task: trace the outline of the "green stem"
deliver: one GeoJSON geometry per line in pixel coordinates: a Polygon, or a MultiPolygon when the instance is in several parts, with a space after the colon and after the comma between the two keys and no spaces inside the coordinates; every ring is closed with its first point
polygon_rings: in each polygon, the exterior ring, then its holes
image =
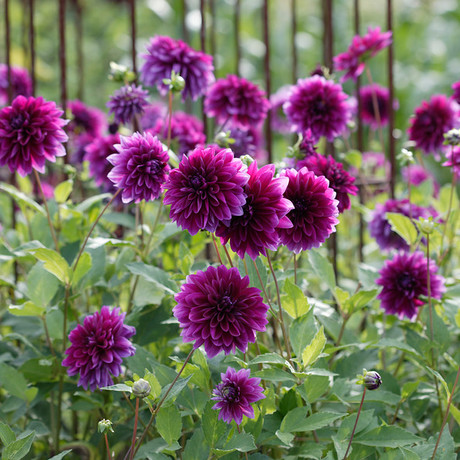
{"type": "Polygon", "coordinates": [[[354,435],[357,425],[362,408],[365,397],[366,391],[366,387],[364,387],[364,389],[360,405],[358,411],[353,429],[351,435],[346,452],[344,458],[343,456],[343,460],[346,460],[347,458],[348,453],[351,446],[354,435]]]}
{"type": "Polygon", "coordinates": [[[135,415],[134,424],[131,448],[130,460],[133,460],[134,456],[134,450],[136,438],[138,420],[139,406],[139,397],[136,398],[135,415]]]}
{"type": "Polygon", "coordinates": [[[172,90],[169,90],[168,97],[168,121],[167,142],[167,147],[168,153],[170,149],[171,137],[172,116],[173,93],[172,90]]]}
{"type": "Polygon", "coordinates": [[[221,256],[218,249],[214,233],[211,234],[214,247],[220,264],[223,265],[225,264],[223,262],[221,256]]]}
{"type": "Polygon", "coordinates": [[[108,460],[112,460],[112,458],[109,446],[108,438],[106,433],[104,434],[106,447],[107,450],[108,460]]]}

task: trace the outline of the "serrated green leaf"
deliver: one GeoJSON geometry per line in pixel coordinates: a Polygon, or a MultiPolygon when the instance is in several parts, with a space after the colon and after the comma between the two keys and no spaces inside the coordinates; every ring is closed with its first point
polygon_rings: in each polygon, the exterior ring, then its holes
{"type": "Polygon", "coordinates": [[[260,355],[253,359],[247,364],[250,365],[257,364],[261,363],[274,364],[279,364],[286,365],[286,359],[276,353],[267,353],[260,355]]]}
{"type": "Polygon", "coordinates": [[[170,445],[175,441],[177,441],[181,435],[182,427],[182,419],[180,414],[175,405],[165,408],[161,408],[158,413],[156,419],[156,427],[158,431],[164,440],[170,445]]]}
{"type": "Polygon", "coordinates": [[[57,203],[65,203],[67,200],[73,188],[73,181],[71,180],[66,180],[57,185],[54,191],[54,195],[57,203]]]}
{"type": "Polygon", "coordinates": [[[299,317],[308,312],[310,308],[308,301],[306,297],[300,288],[296,285],[287,277],[284,284],[284,292],[287,294],[282,296],[282,305],[284,310],[294,319],[299,317]]]}
{"type": "Polygon", "coordinates": [[[206,444],[203,432],[201,428],[199,428],[194,430],[192,437],[187,441],[182,457],[182,460],[187,460],[206,459],[209,457],[209,453],[210,449],[206,444]]]}
{"type": "Polygon", "coordinates": [[[44,262],[43,266],[47,271],[51,273],[63,283],[66,284],[70,281],[70,268],[65,259],[59,254],[55,251],[51,249],[45,248],[40,248],[38,249],[34,249],[30,251],[37,259],[44,262]]]}
{"type": "Polygon", "coordinates": [[[393,231],[400,235],[410,246],[416,242],[418,234],[415,226],[409,217],[399,213],[395,213],[387,212],[386,215],[387,219],[389,222],[393,231]]]}
{"type": "Polygon", "coordinates": [[[353,442],[367,446],[380,447],[389,447],[394,448],[401,447],[418,442],[423,439],[402,428],[395,426],[381,426],[354,438],[353,442]]]}
{"type": "Polygon", "coordinates": [[[24,193],[20,191],[11,185],[4,183],[0,183],[0,189],[9,194],[18,204],[23,205],[30,207],[44,216],[46,216],[46,213],[43,207],[36,202],[24,193]]]}
{"type": "Polygon", "coordinates": [[[42,262],[38,262],[30,271],[27,278],[27,296],[39,307],[46,307],[53,298],[59,287],[59,282],[54,275],[44,268],[42,262]]]}
{"type": "Polygon", "coordinates": [[[313,414],[311,416],[307,416],[308,412],[308,407],[298,407],[287,413],[281,424],[281,430],[284,432],[303,432],[317,430],[324,427],[345,416],[345,413],[341,413],[324,411],[313,414]]]}
{"type": "Polygon", "coordinates": [[[324,326],[321,327],[309,345],[307,345],[302,353],[302,362],[304,367],[307,367],[315,363],[324,349],[327,341],[326,337],[324,333],[324,326]]]}
{"type": "Polygon", "coordinates": [[[42,316],[45,312],[47,308],[37,306],[32,301],[28,301],[23,304],[17,305],[9,305],[8,311],[12,314],[16,316],[42,316]]]}
{"type": "Polygon", "coordinates": [[[311,264],[317,276],[326,283],[326,284],[333,294],[335,291],[336,283],[334,271],[332,265],[326,257],[316,250],[310,250],[308,253],[308,257],[311,264]]]}
{"type": "Polygon", "coordinates": [[[76,268],[73,272],[72,279],[72,283],[75,287],[78,283],[88,272],[92,266],[92,259],[91,255],[87,252],[83,252],[79,260],[78,264],[76,268]]]}
{"type": "Polygon", "coordinates": [[[223,448],[231,450],[236,450],[240,452],[247,452],[257,449],[254,441],[254,437],[249,433],[244,432],[242,433],[238,433],[234,434],[227,444],[223,448]]]}
{"type": "Polygon", "coordinates": [[[146,369],[145,373],[143,378],[148,381],[151,387],[151,391],[149,397],[149,398],[154,400],[160,396],[161,392],[161,386],[158,380],[155,375],[146,369]]]}
{"type": "Polygon", "coordinates": [[[207,404],[203,414],[202,421],[203,434],[207,443],[211,448],[215,447],[220,439],[226,432],[228,427],[226,423],[218,419],[218,411],[213,409],[214,402],[210,400],[207,404]]]}
{"type": "Polygon", "coordinates": [[[292,441],[293,441],[295,436],[291,433],[287,432],[284,432],[280,430],[277,430],[275,434],[284,444],[288,446],[292,446],[292,441]]]}
{"type": "MultiPolygon", "coordinates": [[[[192,377],[192,375],[189,376],[185,378],[179,378],[168,394],[168,395],[163,403],[164,404],[165,404],[176,397],[185,387],[189,381],[192,377]]],[[[163,396],[168,390],[171,385],[167,385],[167,386],[163,388],[160,395],[160,400],[163,396]]]]}
{"type": "Polygon", "coordinates": [[[311,342],[317,331],[317,328],[313,314],[313,309],[310,309],[309,312],[294,320],[290,327],[290,336],[292,347],[297,357],[301,357],[303,351],[307,345],[311,342]]]}
{"type": "Polygon", "coordinates": [[[9,426],[4,423],[0,422],[0,439],[5,446],[7,446],[14,441],[15,441],[16,437],[14,433],[9,426]]]}
{"type": "Polygon", "coordinates": [[[26,456],[30,449],[33,441],[35,437],[35,431],[33,431],[25,437],[15,440],[3,449],[2,460],[19,460],[26,456]]]}

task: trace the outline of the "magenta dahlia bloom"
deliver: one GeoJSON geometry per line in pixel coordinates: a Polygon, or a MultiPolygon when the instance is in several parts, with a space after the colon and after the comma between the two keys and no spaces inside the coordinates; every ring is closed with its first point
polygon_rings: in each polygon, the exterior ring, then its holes
{"type": "Polygon", "coordinates": [[[289,249],[297,254],[304,250],[320,246],[332,233],[336,231],[335,226],[339,223],[338,217],[338,202],[335,198],[336,193],[330,186],[325,176],[317,176],[306,168],[302,168],[298,171],[291,169],[284,170],[280,175],[288,177],[289,183],[283,196],[293,203],[294,207],[286,216],[291,220],[293,227],[278,230],[282,244],[286,245],[289,249]]]}
{"type": "Polygon", "coordinates": [[[341,77],[342,83],[352,77],[355,81],[361,75],[365,67],[365,61],[369,58],[374,56],[381,50],[388,46],[392,43],[392,31],[381,32],[379,27],[373,29],[369,26],[367,35],[362,36],[356,35],[353,39],[347,51],[338,55],[333,58],[335,69],[339,71],[346,71],[345,75],[341,77]]]}
{"type": "Polygon", "coordinates": [[[460,81],[453,83],[451,88],[453,89],[454,93],[452,96],[453,99],[459,104],[460,104],[460,81]]]}
{"type": "Polygon", "coordinates": [[[144,106],[148,105],[148,99],[147,101],[148,92],[142,88],[143,87],[132,84],[121,87],[113,93],[106,105],[109,109],[109,115],[114,114],[114,122],[122,124],[127,124],[132,122],[135,115],[141,115],[144,110],[144,106]]]}
{"type": "Polygon", "coordinates": [[[436,217],[437,213],[434,209],[421,207],[410,203],[408,199],[398,200],[389,199],[383,204],[377,204],[368,226],[371,237],[375,238],[381,250],[387,250],[394,249],[408,251],[410,248],[404,239],[391,229],[391,225],[387,219],[386,212],[398,213],[407,216],[411,214],[413,219],[417,220],[420,218],[436,217]]]}
{"type": "Polygon", "coordinates": [[[109,134],[111,135],[96,138],[85,147],[84,161],[88,161],[89,167],[89,174],[94,180],[97,186],[102,187],[106,192],[115,191],[113,184],[108,178],[108,175],[112,168],[112,166],[107,159],[111,155],[117,153],[114,145],[120,143],[120,136],[117,134],[109,134]]]}
{"type": "Polygon", "coordinates": [[[456,174],[456,177],[460,177],[460,146],[454,146],[453,148],[449,148],[446,154],[447,159],[448,160],[441,165],[446,166],[453,168],[452,169],[453,174],[456,174]]]}
{"type": "Polygon", "coordinates": [[[167,107],[163,103],[157,102],[153,103],[143,107],[144,108],[144,112],[142,116],[140,121],[142,129],[145,131],[152,128],[156,125],[157,121],[165,118],[167,114],[167,107]]]}
{"type": "Polygon", "coordinates": [[[342,86],[331,81],[319,76],[314,76],[304,79],[299,79],[296,85],[292,89],[288,100],[283,107],[287,117],[291,125],[291,130],[302,133],[310,129],[315,140],[324,136],[330,141],[342,134],[346,131],[350,115],[349,107],[347,103],[347,96],[342,90],[342,86]]]}
{"type": "Polygon", "coordinates": [[[260,142],[261,135],[259,127],[240,128],[236,127],[229,128],[230,134],[230,138],[234,140],[230,147],[236,157],[238,158],[244,155],[249,155],[254,158],[255,158],[260,147],[260,142]]]}
{"type": "Polygon", "coordinates": [[[245,353],[249,342],[254,343],[256,338],[255,331],[266,331],[268,305],[264,304],[259,289],[249,286],[249,276],[241,277],[236,267],[229,269],[222,265],[218,267],[211,266],[207,269],[188,276],[179,293],[175,295],[176,305],[173,309],[173,314],[177,318],[182,329],[181,334],[185,342],[195,341],[194,345],[195,349],[203,345],[208,356],[212,358],[222,351],[226,354],[235,353],[236,348],[245,353]]]}
{"type": "Polygon", "coordinates": [[[285,85],[278,89],[275,93],[270,96],[271,112],[271,125],[272,129],[281,133],[290,133],[290,125],[283,110],[283,106],[288,99],[291,91],[292,85],[285,85]]]}
{"type": "Polygon", "coordinates": [[[247,200],[244,188],[250,177],[240,159],[235,159],[231,150],[210,146],[206,148],[198,148],[183,156],[178,168],[171,171],[164,186],[166,190],[164,204],[171,205],[170,218],[193,235],[200,230],[215,231],[220,221],[229,221],[234,216],[243,216],[243,206],[247,200]]]}
{"type": "MultiPolygon", "coordinates": [[[[392,314],[397,315],[401,320],[405,315],[409,320],[413,320],[417,314],[418,307],[424,303],[419,296],[428,296],[427,271],[427,263],[425,255],[420,251],[414,253],[402,252],[396,253],[392,260],[386,260],[384,265],[380,272],[380,277],[375,282],[383,287],[381,293],[377,296],[381,301],[381,306],[387,314],[392,314]]],[[[429,263],[430,279],[430,291],[433,298],[440,299],[445,289],[443,277],[436,274],[437,267],[434,261],[430,259],[429,263]]]]}
{"type": "Polygon", "coordinates": [[[324,156],[320,154],[315,155],[310,155],[297,162],[296,169],[300,170],[302,167],[306,166],[308,170],[313,171],[318,176],[324,176],[329,180],[329,185],[336,193],[336,198],[339,202],[338,207],[340,213],[351,207],[351,203],[349,195],[356,195],[359,189],[354,185],[355,177],[351,176],[343,167],[342,163],[336,162],[332,156],[324,156]]]}
{"type": "Polygon", "coordinates": [[[230,123],[232,126],[244,128],[260,124],[266,117],[271,103],[265,98],[265,92],[252,82],[234,75],[228,75],[227,77],[216,81],[209,89],[205,97],[204,105],[204,109],[207,115],[211,117],[215,117],[218,123],[223,124],[230,123]]]}
{"type": "Polygon", "coordinates": [[[118,188],[122,188],[122,200],[124,204],[133,201],[138,204],[141,200],[152,201],[158,198],[161,193],[161,186],[166,180],[170,168],[168,164],[169,158],[166,146],[161,143],[158,138],[149,133],[141,134],[137,132],[128,137],[120,136],[120,144],[113,145],[117,153],[107,156],[107,161],[113,165],[113,169],[109,172],[108,177],[114,184],[118,188]]]}
{"type": "Polygon", "coordinates": [[[10,105],[0,110],[0,166],[8,165],[12,173],[16,171],[23,177],[31,173],[33,168],[44,174],[46,161],[55,162],[57,157],[64,156],[66,152],[62,143],[67,141],[68,138],[63,128],[68,122],[61,118],[63,111],[58,109],[55,103],[46,101],[42,97],[38,98],[19,96],[10,105]]]}
{"type": "Polygon", "coordinates": [[[243,415],[249,418],[254,418],[254,411],[251,404],[265,398],[264,391],[260,384],[261,378],[250,378],[250,369],[242,369],[238,371],[228,366],[227,372],[221,374],[222,381],[213,391],[213,396],[211,399],[218,402],[213,407],[213,409],[220,410],[218,418],[230,424],[234,419],[238,426],[242,423],[243,415]]]}
{"type": "Polygon", "coordinates": [[[266,249],[276,250],[280,241],[278,230],[284,228],[289,228],[293,226],[292,222],[286,216],[294,207],[292,203],[283,196],[290,180],[286,177],[274,178],[275,166],[271,163],[258,170],[256,160],[248,167],[249,179],[243,190],[247,196],[242,214],[236,215],[229,220],[223,220],[217,228],[216,233],[225,245],[230,240],[231,249],[243,258],[246,253],[254,260],[260,254],[267,256],[266,249]]]}
{"type": "Polygon", "coordinates": [[[147,46],[147,54],[142,55],[145,61],[140,72],[142,82],[148,86],[157,86],[157,88],[162,95],[166,95],[169,89],[168,86],[163,83],[163,79],[170,79],[172,71],[181,76],[185,81],[185,86],[182,92],[182,102],[188,97],[195,100],[206,92],[209,85],[214,82],[215,78],[213,73],[214,69],[212,56],[206,54],[200,51],[195,50],[182,41],[173,39],[166,36],[157,36],[152,38],[147,46]]]}
{"type": "Polygon", "coordinates": [[[410,121],[410,126],[408,130],[409,139],[415,142],[416,147],[420,149],[426,154],[432,153],[437,154],[444,142],[444,133],[455,127],[458,120],[454,106],[455,102],[444,95],[439,94],[432,96],[429,102],[423,101],[421,105],[415,109],[415,115],[410,121]]]}
{"type": "Polygon", "coordinates": [[[299,146],[299,153],[303,155],[303,157],[307,157],[313,155],[317,155],[317,142],[314,137],[310,129],[308,129],[303,133],[302,140],[299,146]]]}
{"type": "MultiPolygon", "coordinates": [[[[27,70],[21,67],[11,66],[10,67],[12,94],[13,99],[20,95],[27,97],[32,96],[32,81],[27,70]]],[[[6,64],[0,64],[0,106],[6,105],[8,102],[8,68],[6,64]]]]}
{"type": "MultiPolygon", "coordinates": [[[[197,147],[205,144],[206,140],[206,136],[204,133],[203,123],[199,119],[192,115],[179,111],[173,113],[171,120],[171,149],[176,152],[180,158],[185,154],[197,147]]],[[[159,118],[151,129],[147,130],[152,133],[160,135],[163,139],[167,139],[168,133],[168,121],[163,118],[159,118]]]]}
{"type": "MultiPolygon", "coordinates": [[[[361,107],[361,111],[360,115],[362,119],[363,123],[370,125],[374,129],[378,129],[379,123],[374,105],[374,96],[377,100],[377,104],[378,114],[380,118],[380,126],[387,126],[389,119],[389,89],[376,84],[371,85],[364,86],[360,88],[361,107]]],[[[398,104],[394,102],[393,107],[397,108],[398,104]]]]}
{"type": "Polygon", "coordinates": [[[88,106],[79,100],[74,100],[68,102],[68,108],[70,109],[72,116],[68,125],[68,130],[76,134],[87,133],[92,136],[95,137],[101,136],[107,128],[107,124],[105,114],[97,108],[88,106]]]}
{"type": "Polygon", "coordinates": [[[69,368],[67,371],[69,376],[80,375],[78,385],[93,391],[97,388],[113,385],[112,375],[116,377],[121,373],[122,358],[134,355],[136,350],[129,340],[136,332],[135,328],[124,324],[125,313],[120,313],[120,308],[115,308],[111,311],[109,307],[103,306],[100,311],[86,317],[83,322],[70,332],[69,339],[72,345],[66,350],[67,357],[62,361],[62,365],[69,368]]]}

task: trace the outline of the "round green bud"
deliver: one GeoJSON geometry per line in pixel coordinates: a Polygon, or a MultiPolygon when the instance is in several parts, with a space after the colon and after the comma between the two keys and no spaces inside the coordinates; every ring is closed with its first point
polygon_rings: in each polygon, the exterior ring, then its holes
{"type": "Polygon", "coordinates": [[[112,428],[112,423],[111,421],[106,419],[103,419],[98,422],[98,432],[104,434],[106,434],[110,432],[114,432],[114,430],[112,428]]]}
{"type": "Polygon", "coordinates": [[[419,225],[421,232],[428,235],[433,233],[434,229],[434,223],[432,219],[433,218],[427,219],[420,218],[419,223],[419,225]]]}
{"type": "Polygon", "coordinates": [[[143,398],[148,397],[151,391],[151,387],[148,381],[142,378],[133,383],[132,392],[135,396],[139,398],[143,398]]]}

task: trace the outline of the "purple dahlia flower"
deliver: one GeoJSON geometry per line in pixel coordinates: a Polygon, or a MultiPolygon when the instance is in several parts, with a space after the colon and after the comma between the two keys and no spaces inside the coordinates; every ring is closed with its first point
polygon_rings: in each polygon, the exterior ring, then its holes
{"type": "Polygon", "coordinates": [[[108,156],[117,152],[114,146],[120,142],[120,136],[117,134],[111,134],[111,135],[96,138],[85,147],[85,152],[84,160],[89,162],[89,175],[94,179],[97,186],[102,187],[106,192],[115,191],[113,184],[108,178],[108,175],[112,168],[111,164],[107,161],[108,156]]]}
{"type": "Polygon", "coordinates": [[[242,369],[238,371],[228,366],[227,372],[221,374],[222,381],[213,391],[213,396],[211,399],[218,402],[213,407],[213,409],[220,410],[218,418],[229,424],[234,420],[239,426],[242,422],[243,414],[249,418],[254,418],[254,411],[251,404],[257,401],[265,398],[264,391],[260,384],[261,378],[250,378],[250,369],[242,369]]]}
{"type": "Polygon", "coordinates": [[[294,207],[292,203],[283,196],[289,181],[287,177],[274,178],[275,166],[271,163],[258,170],[256,160],[248,167],[249,179],[243,190],[247,196],[242,214],[236,215],[229,220],[223,220],[217,228],[216,233],[225,245],[230,239],[230,247],[243,259],[246,252],[254,260],[260,254],[267,256],[266,249],[276,250],[280,241],[278,231],[279,229],[292,227],[292,223],[286,216],[294,207]]]}
{"type": "Polygon", "coordinates": [[[386,214],[388,212],[398,213],[407,216],[411,214],[413,219],[417,220],[421,217],[426,219],[431,216],[436,218],[437,214],[435,210],[418,206],[410,203],[408,199],[398,200],[389,199],[383,204],[377,204],[370,221],[368,225],[371,237],[375,238],[381,250],[386,250],[393,249],[409,251],[409,246],[404,239],[391,229],[391,225],[387,219],[386,214]]]}
{"type": "MultiPolygon", "coordinates": [[[[10,66],[12,93],[13,99],[20,95],[27,97],[32,96],[32,82],[28,72],[25,68],[13,66],[10,66]]],[[[0,64],[0,106],[6,105],[8,102],[8,68],[6,64],[0,64]]]]}
{"type": "Polygon", "coordinates": [[[122,200],[124,204],[133,201],[137,203],[143,200],[150,201],[157,199],[161,193],[161,186],[166,180],[168,171],[171,169],[168,164],[169,158],[166,146],[161,143],[158,138],[149,133],[141,134],[137,132],[128,137],[120,136],[120,144],[113,145],[117,153],[111,155],[106,159],[114,166],[107,176],[114,184],[118,188],[122,189],[122,200]]]}
{"type": "MultiPolygon", "coordinates": [[[[397,315],[401,320],[405,315],[409,320],[413,320],[417,314],[418,307],[424,303],[420,298],[421,295],[428,296],[427,271],[427,262],[425,257],[421,250],[411,254],[407,252],[402,252],[396,253],[392,260],[386,260],[384,265],[380,272],[380,277],[375,282],[383,287],[381,293],[377,296],[381,301],[381,306],[387,314],[392,314],[397,315]]],[[[440,299],[445,289],[443,277],[436,274],[437,267],[434,261],[430,259],[429,263],[430,279],[430,291],[433,298],[440,299]]]]}
{"type": "MultiPolygon", "coordinates": [[[[374,129],[378,129],[380,122],[380,126],[384,126],[388,124],[389,118],[389,91],[388,89],[377,84],[370,85],[364,86],[360,89],[361,107],[361,113],[360,115],[364,123],[369,125],[374,129]],[[379,119],[378,120],[374,104],[374,98],[376,98],[379,119]]],[[[394,108],[398,108],[396,101],[393,105],[394,108]]]]}
{"type": "Polygon", "coordinates": [[[97,388],[113,385],[112,375],[117,377],[121,372],[122,358],[134,355],[136,350],[129,340],[136,332],[135,328],[124,324],[125,313],[119,313],[121,308],[116,308],[111,311],[109,307],[103,306],[100,311],[86,317],[83,324],[80,324],[70,332],[69,339],[72,345],[66,350],[67,357],[62,361],[62,365],[69,368],[67,372],[70,377],[80,373],[78,385],[93,391],[97,388]]]}
{"type": "Polygon", "coordinates": [[[346,131],[350,115],[349,107],[347,103],[347,96],[342,90],[342,86],[331,81],[319,76],[314,76],[304,79],[299,79],[296,85],[292,89],[288,100],[283,107],[289,122],[291,123],[291,130],[302,133],[310,129],[315,140],[318,140],[321,136],[325,136],[329,141],[342,134],[346,131]]]}
{"type": "Polygon", "coordinates": [[[249,286],[249,276],[241,277],[236,267],[229,269],[222,265],[217,268],[213,266],[208,267],[206,271],[200,271],[187,277],[179,293],[175,295],[176,305],[173,309],[173,314],[177,318],[182,329],[181,334],[185,342],[195,341],[194,345],[195,349],[203,345],[208,356],[212,358],[222,351],[226,354],[235,353],[236,348],[246,353],[249,342],[254,343],[256,338],[255,331],[266,331],[268,305],[264,304],[259,289],[249,286]]]}
{"type": "Polygon", "coordinates": [[[0,110],[0,166],[8,165],[12,173],[16,171],[23,177],[31,173],[33,168],[44,174],[45,168],[45,161],[55,162],[57,157],[66,155],[65,149],[62,143],[67,141],[68,138],[63,128],[68,122],[61,118],[63,111],[58,109],[53,101],[45,101],[42,97],[38,98],[19,96],[10,105],[0,110]]]}
{"type": "Polygon", "coordinates": [[[105,114],[97,108],[88,106],[79,100],[72,100],[74,101],[69,101],[68,106],[71,112],[72,116],[68,125],[68,131],[77,134],[86,133],[94,137],[102,136],[107,127],[107,124],[105,114]]]}
{"type": "Polygon", "coordinates": [[[460,81],[453,83],[451,88],[453,89],[454,93],[452,97],[459,105],[460,103],[460,81]]]}
{"type": "Polygon", "coordinates": [[[297,162],[296,169],[300,170],[302,167],[306,166],[308,170],[313,171],[316,176],[324,176],[329,180],[329,185],[336,193],[336,198],[339,203],[338,208],[340,213],[350,208],[351,204],[349,195],[357,195],[358,189],[354,184],[355,178],[346,171],[344,169],[342,163],[336,162],[332,156],[324,156],[320,154],[308,156],[297,162]]]}
{"type": "Polygon", "coordinates": [[[231,150],[210,146],[206,148],[197,148],[182,158],[178,168],[171,171],[164,187],[167,191],[164,200],[164,204],[171,205],[170,218],[193,235],[200,230],[215,231],[221,220],[229,221],[234,216],[241,216],[246,199],[244,188],[250,177],[240,159],[235,159],[231,150]]]}
{"type": "Polygon", "coordinates": [[[132,122],[135,115],[139,115],[143,113],[144,109],[144,106],[148,105],[147,97],[149,93],[140,86],[133,85],[127,85],[122,87],[111,96],[108,103],[106,104],[109,109],[109,114],[114,114],[114,122],[122,124],[127,124],[132,122]]]}
{"type": "Polygon", "coordinates": [[[379,27],[373,29],[369,26],[367,34],[362,37],[358,35],[354,37],[347,51],[338,55],[333,58],[335,69],[339,71],[346,70],[345,75],[341,77],[341,83],[352,77],[355,81],[361,75],[365,67],[365,61],[369,58],[374,56],[381,50],[388,46],[392,43],[392,31],[381,32],[379,27]]]}
{"type": "Polygon", "coordinates": [[[271,126],[273,130],[283,133],[290,133],[290,124],[286,118],[283,108],[284,103],[288,100],[292,86],[293,85],[285,85],[278,89],[275,93],[270,96],[271,112],[271,126]]]}
{"type": "Polygon", "coordinates": [[[455,146],[451,148],[450,148],[446,154],[447,161],[442,164],[444,166],[448,166],[452,168],[452,173],[456,175],[456,177],[460,177],[460,146],[455,146]]]}
{"type": "Polygon", "coordinates": [[[209,85],[214,82],[215,78],[213,73],[214,69],[212,56],[206,54],[200,51],[195,50],[182,41],[173,39],[166,36],[157,36],[152,38],[147,46],[147,54],[142,55],[145,61],[141,69],[141,79],[144,84],[148,86],[152,86],[156,85],[159,91],[162,95],[166,95],[169,89],[168,86],[163,83],[163,79],[167,79],[171,77],[172,70],[181,76],[185,81],[185,86],[182,92],[182,102],[189,96],[193,101],[205,93],[209,85]]]}
{"type": "Polygon", "coordinates": [[[167,109],[164,104],[159,102],[155,102],[144,107],[144,112],[142,116],[140,121],[142,129],[145,131],[155,126],[158,120],[164,119],[167,114],[167,109]]]}
{"type": "Polygon", "coordinates": [[[238,127],[245,128],[259,124],[266,118],[270,105],[265,96],[265,92],[252,82],[234,75],[228,75],[227,77],[216,81],[209,89],[206,95],[204,103],[204,109],[207,115],[211,117],[215,117],[218,123],[223,124],[229,123],[233,126],[238,127]]]}
{"type": "Polygon", "coordinates": [[[258,127],[241,128],[235,127],[229,128],[230,134],[230,138],[234,140],[230,147],[236,157],[238,158],[244,155],[249,155],[255,159],[260,146],[260,138],[261,136],[258,127]]]}
{"type": "Polygon", "coordinates": [[[289,183],[283,196],[291,201],[295,207],[286,216],[291,220],[293,227],[278,230],[282,244],[286,245],[289,249],[297,254],[304,250],[320,246],[335,230],[335,225],[339,223],[338,218],[338,202],[335,198],[336,193],[329,185],[327,179],[323,176],[318,177],[306,168],[297,171],[293,169],[284,170],[280,175],[288,177],[289,183]]]}
{"type": "Polygon", "coordinates": [[[456,113],[452,99],[448,99],[445,95],[440,94],[432,96],[429,102],[423,101],[421,105],[415,109],[415,115],[410,121],[410,126],[408,130],[409,139],[415,142],[416,147],[420,149],[426,154],[432,153],[437,154],[439,149],[442,147],[444,140],[444,134],[455,126],[457,119],[456,113]]]}
{"type": "Polygon", "coordinates": [[[309,129],[303,133],[302,140],[299,146],[299,153],[306,157],[313,155],[317,155],[317,143],[312,134],[311,130],[309,129]]]}
{"type": "MultiPolygon", "coordinates": [[[[185,154],[197,147],[206,143],[206,136],[204,133],[203,123],[199,119],[192,115],[179,111],[173,113],[171,119],[171,148],[176,152],[180,158],[185,154]]],[[[163,118],[159,118],[151,129],[147,130],[152,133],[160,135],[163,139],[167,139],[168,133],[168,122],[163,118]]]]}

